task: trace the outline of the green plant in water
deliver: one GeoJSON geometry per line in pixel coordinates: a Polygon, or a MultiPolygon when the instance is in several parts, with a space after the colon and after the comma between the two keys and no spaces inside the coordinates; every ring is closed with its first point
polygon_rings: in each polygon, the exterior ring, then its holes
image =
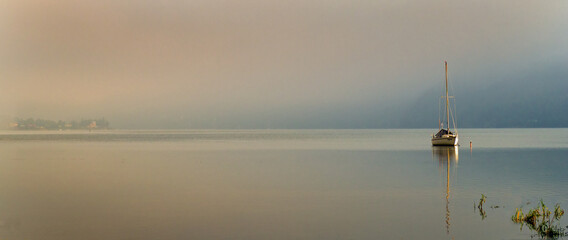
{"type": "Polygon", "coordinates": [[[512,217],[512,220],[513,222],[519,224],[517,223],[522,223],[524,214],[523,216],[522,207],[521,209],[517,208],[516,207],[516,211],[515,213],[512,217]]]}
{"type": "Polygon", "coordinates": [[[486,202],[486,198],[488,198],[483,194],[481,194],[480,202],[479,203],[477,207],[477,208],[479,211],[480,215],[482,218],[483,221],[486,217],[486,213],[483,208],[483,204],[486,202]]]}
{"type": "Polygon", "coordinates": [[[562,237],[567,235],[564,228],[558,226],[554,224],[555,220],[559,221],[564,214],[564,210],[557,204],[555,206],[554,212],[551,212],[541,199],[539,204],[536,208],[532,209],[531,208],[527,214],[523,213],[522,209],[517,208],[514,215],[512,217],[512,221],[517,224],[521,224],[521,231],[524,224],[525,224],[532,230],[536,232],[538,236],[542,238],[555,239],[562,237]]]}
{"type": "Polygon", "coordinates": [[[481,196],[480,201],[478,205],[478,209],[483,209],[483,205],[486,201],[486,197],[487,198],[484,194],[481,194],[481,196]]]}
{"type": "Polygon", "coordinates": [[[556,220],[560,220],[560,219],[564,214],[564,210],[560,208],[559,204],[556,204],[555,208],[554,217],[556,220]]]}

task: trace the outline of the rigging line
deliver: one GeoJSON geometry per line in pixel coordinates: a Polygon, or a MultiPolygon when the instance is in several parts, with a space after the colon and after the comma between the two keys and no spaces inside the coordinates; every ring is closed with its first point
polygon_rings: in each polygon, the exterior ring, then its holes
{"type": "MultiPolygon", "coordinates": [[[[455,96],[453,99],[453,106],[454,110],[452,115],[451,113],[452,121],[457,135],[458,129],[456,122],[457,122],[457,110],[455,96]]],[[[450,88],[452,93],[455,93],[453,82],[453,81],[448,75],[448,82],[449,88],[450,88]]],[[[450,110],[451,110],[451,106],[450,105],[450,110]]],[[[449,111],[451,112],[453,111],[449,111]]]]}
{"type": "Polygon", "coordinates": [[[439,98],[438,113],[438,126],[436,127],[440,128],[441,126],[440,127],[441,123],[441,116],[440,118],[441,114],[441,98],[439,98]]]}
{"type": "Polygon", "coordinates": [[[449,87],[452,93],[455,93],[455,91],[453,87],[453,82],[450,78],[448,81],[448,83],[449,87]]]}
{"type": "Polygon", "coordinates": [[[455,113],[455,98],[454,101],[454,111],[452,111],[452,108],[449,108],[450,112],[450,114],[452,121],[454,129],[457,135],[458,132],[456,123],[457,121],[455,115],[454,117],[455,113]]]}
{"type": "Polygon", "coordinates": [[[457,117],[457,113],[456,100],[454,97],[453,102],[454,109],[453,113],[454,113],[452,118],[454,123],[453,123],[455,128],[456,134],[458,133],[458,129],[457,124],[458,120],[457,117]]]}
{"type": "MultiPolygon", "coordinates": [[[[444,88],[442,88],[440,89],[442,94],[441,94],[439,99],[438,118],[438,128],[441,129],[443,128],[442,125],[445,119],[445,115],[443,118],[444,120],[442,120],[442,114],[446,115],[446,109],[442,110],[442,103],[443,101],[445,107],[446,102],[445,95],[446,97],[446,92],[445,94],[446,89],[444,88]],[[443,114],[442,112],[443,110],[443,114]]],[[[445,83],[445,78],[441,78],[444,80],[441,82],[445,83]]],[[[449,126],[450,123],[448,122],[446,123],[448,126],[445,127],[447,127],[449,126]]]]}
{"type": "Polygon", "coordinates": [[[455,93],[453,86],[453,81],[449,76],[449,72],[448,75],[448,84],[450,89],[452,93],[455,93]]]}

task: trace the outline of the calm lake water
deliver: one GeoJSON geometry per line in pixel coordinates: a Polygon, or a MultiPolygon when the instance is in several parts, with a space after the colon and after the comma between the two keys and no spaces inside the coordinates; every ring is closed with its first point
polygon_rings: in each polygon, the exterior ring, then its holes
{"type": "MultiPolygon", "coordinates": [[[[266,130],[232,131],[213,130],[191,131],[31,132],[0,132],[0,239],[12,240],[25,239],[269,239],[531,239],[532,232],[511,222],[516,207],[532,208],[541,198],[551,208],[557,203],[568,209],[568,129],[460,129],[461,148],[432,148],[429,139],[434,129],[413,129],[409,130],[266,130]],[[484,220],[474,206],[482,194],[487,196],[484,220]]],[[[563,218],[559,225],[566,226],[568,221],[563,218]]]]}

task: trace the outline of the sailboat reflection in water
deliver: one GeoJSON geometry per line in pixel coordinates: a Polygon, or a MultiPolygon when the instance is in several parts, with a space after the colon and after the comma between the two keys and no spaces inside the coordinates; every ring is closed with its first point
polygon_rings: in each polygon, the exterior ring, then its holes
{"type": "MultiPolygon", "coordinates": [[[[450,232],[450,205],[449,207],[450,199],[450,167],[453,163],[454,168],[456,167],[459,159],[459,152],[457,146],[433,146],[432,148],[433,158],[438,160],[439,165],[439,169],[441,170],[444,165],[446,165],[446,197],[445,195],[446,201],[446,217],[445,215],[446,231],[448,235],[450,232]]],[[[442,172],[440,171],[440,175],[442,172]]]]}

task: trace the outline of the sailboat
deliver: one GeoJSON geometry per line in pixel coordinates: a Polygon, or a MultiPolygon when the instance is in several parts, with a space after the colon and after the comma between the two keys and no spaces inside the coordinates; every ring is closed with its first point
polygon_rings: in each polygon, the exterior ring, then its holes
{"type": "MultiPolygon", "coordinates": [[[[457,130],[455,126],[455,121],[452,122],[454,127],[455,133],[451,131],[450,126],[450,112],[449,99],[450,97],[448,93],[448,72],[447,61],[445,61],[445,99],[446,127],[448,128],[444,128],[444,124],[440,122],[440,128],[436,134],[432,136],[432,146],[454,146],[458,145],[459,140],[457,130]]],[[[452,116],[452,120],[456,120],[453,118],[452,116]]]]}

